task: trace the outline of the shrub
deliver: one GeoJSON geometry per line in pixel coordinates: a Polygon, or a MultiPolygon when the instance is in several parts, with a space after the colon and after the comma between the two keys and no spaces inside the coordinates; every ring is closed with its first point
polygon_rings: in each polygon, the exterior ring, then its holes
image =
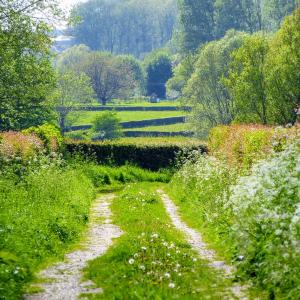
{"type": "Polygon", "coordinates": [[[121,137],[122,137],[122,128],[120,124],[120,121],[115,112],[107,111],[109,112],[105,112],[99,116],[97,116],[93,122],[92,132],[93,130],[94,134],[93,140],[104,140],[115,139],[121,137]]]}
{"type": "Polygon", "coordinates": [[[42,141],[34,134],[25,135],[19,132],[10,131],[6,132],[0,133],[0,161],[4,164],[11,164],[15,162],[19,162],[24,163],[33,157],[41,153],[44,149],[42,141]]]}
{"type": "MultiPolygon", "coordinates": [[[[185,219],[189,224],[201,230],[206,238],[229,260],[237,261],[238,270],[240,275],[247,279],[251,278],[256,284],[267,292],[270,299],[296,299],[299,294],[300,250],[300,197],[300,147],[299,132],[295,129],[277,129],[276,134],[276,142],[272,145],[276,151],[272,151],[267,157],[254,163],[247,171],[248,176],[241,176],[242,170],[238,168],[234,168],[221,160],[211,157],[196,156],[187,161],[182,168],[171,181],[170,190],[178,204],[185,219]]],[[[216,135],[223,131],[216,131],[216,135]]]]}
{"type": "Polygon", "coordinates": [[[300,269],[300,197],[300,140],[289,145],[283,152],[275,154],[271,157],[256,164],[252,169],[250,175],[239,179],[236,185],[232,187],[228,205],[232,210],[235,217],[232,229],[234,237],[241,255],[246,259],[240,264],[239,268],[242,273],[253,278],[260,286],[267,290],[272,299],[298,299],[300,292],[300,281],[299,277],[300,269]]]}
{"type": "Polygon", "coordinates": [[[34,134],[38,136],[43,142],[48,152],[52,152],[57,151],[61,148],[63,142],[63,138],[60,131],[56,126],[49,124],[45,124],[37,127],[31,127],[23,131],[24,134],[34,134]]]}
{"type": "Polygon", "coordinates": [[[230,165],[236,165],[248,168],[258,159],[265,157],[272,149],[272,138],[274,134],[274,128],[258,125],[232,125],[230,126],[219,126],[211,130],[209,137],[209,143],[208,147],[212,154],[220,158],[224,158],[230,165]]]}
{"type": "Polygon", "coordinates": [[[67,140],[65,145],[67,154],[75,155],[79,154],[86,158],[94,157],[98,163],[105,164],[111,164],[119,166],[122,165],[130,164],[155,171],[161,169],[175,166],[178,154],[183,151],[186,153],[193,151],[206,152],[206,147],[199,143],[192,144],[176,143],[145,143],[115,142],[93,142],[73,141],[67,140]]]}

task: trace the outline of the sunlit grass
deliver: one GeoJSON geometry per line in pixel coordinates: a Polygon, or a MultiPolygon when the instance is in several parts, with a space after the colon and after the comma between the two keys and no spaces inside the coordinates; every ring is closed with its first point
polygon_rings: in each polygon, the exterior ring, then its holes
{"type": "Polygon", "coordinates": [[[207,262],[200,259],[185,240],[181,233],[174,229],[159,197],[155,191],[158,186],[157,184],[131,184],[114,200],[112,208],[114,213],[113,222],[121,227],[124,234],[104,256],[92,261],[86,271],[86,278],[91,279],[104,290],[103,294],[91,296],[92,299],[220,299],[220,292],[223,292],[228,283],[207,266],[207,262]]]}
{"type": "MultiPolygon", "coordinates": [[[[185,116],[187,112],[179,111],[136,111],[130,112],[126,111],[124,112],[117,112],[117,116],[118,116],[121,122],[136,121],[140,121],[154,119],[173,117],[181,116],[185,116]]],[[[98,116],[102,115],[104,113],[102,112],[98,112],[80,111],[69,115],[69,119],[73,120],[72,121],[72,125],[87,125],[92,124],[93,120],[98,116]]]]}

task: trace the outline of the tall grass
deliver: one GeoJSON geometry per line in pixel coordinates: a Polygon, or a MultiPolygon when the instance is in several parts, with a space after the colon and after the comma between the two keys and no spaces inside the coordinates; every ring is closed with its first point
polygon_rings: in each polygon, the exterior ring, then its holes
{"type": "Polygon", "coordinates": [[[25,284],[34,279],[34,273],[46,263],[52,260],[62,259],[67,247],[78,240],[88,220],[90,205],[95,196],[95,191],[91,181],[84,173],[81,166],[65,167],[54,165],[33,169],[21,178],[12,176],[0,175],[0,243],[1,247],[0,254],[0,299],[19,299],[24,291],[25,284]]]}
{"type": "MultiPolygon", "coordinates": [[[[227,260],[235,262],[239,271],[238,275],[253,282],[265,292],[270,299],[298,299],[300,292],[300,283],[299,279],[300,265],[299,247],[300,233],[300,148],[299,133],[293,130],[290,136],[284,136],[279,132],[279,140],[273,140],[273,144],[268,145],[268,155],[263,154],[264,158],[259,161],[255,154],[251,156],[253,160],[250,167],[241,169],[239,164],[233,164],[212,157],[197,157],[186,162],[180,171],[173,178],[169,188],[178,205],[185,220],[192,226],[202,231],[205,237],[227,260]]],[[[285,130],[285,134],[290,132],[285,130]]]]}

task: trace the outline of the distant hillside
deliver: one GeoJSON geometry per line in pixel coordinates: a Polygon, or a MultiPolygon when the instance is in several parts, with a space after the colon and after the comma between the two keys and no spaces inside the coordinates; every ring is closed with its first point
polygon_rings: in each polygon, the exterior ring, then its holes
{"type": "Polygon", "coordinates": [[[137,57],[141,57],[145,53],[151,52],[154,49],[163,47],[172,37],[173,30],[176,23],[177,9],[176,0],[168,0],[164,1],[158,0],[90,0],[90,1],[80,4],[73,9],[72,14],[81,18],[81,21],[73,28],[70,31],[78,44],[85,44],[94,50],[100,50],[118,54],[131,54],[137,57]]]}

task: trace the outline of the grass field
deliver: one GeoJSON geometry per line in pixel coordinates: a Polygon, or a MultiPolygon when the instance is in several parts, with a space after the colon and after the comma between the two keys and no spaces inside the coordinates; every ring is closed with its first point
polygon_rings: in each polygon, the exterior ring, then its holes
{"type": "MultiPolygon", "coordinates": [[[[138,121],[154,119],[163,118],[182,116],[183,116],[187,113],[186,112],[178,111],[174,111],[152,112],[144,112],[138,111],[140,112],[117,112],[117,116],[118,116],[121,122],[134,121],[138,121]]],[[[80,111],[82,112],[78,112],[71,114],[70,115],[70,119],[72,119],[72,125],[87,125],[91,124],[96,117],[104,113],[102,112],[94,112],[80,111]]]]}
{"type": "Polygon", "coordinates": [[[136,128],[130,129],[126,129],[126,131],[150,131],[169,132],[175,132],[188,131],[189,129],[189,125],[186,123],[181,123],[179,124],[168,125],[160,126],[155,126],[136,128]]]}

